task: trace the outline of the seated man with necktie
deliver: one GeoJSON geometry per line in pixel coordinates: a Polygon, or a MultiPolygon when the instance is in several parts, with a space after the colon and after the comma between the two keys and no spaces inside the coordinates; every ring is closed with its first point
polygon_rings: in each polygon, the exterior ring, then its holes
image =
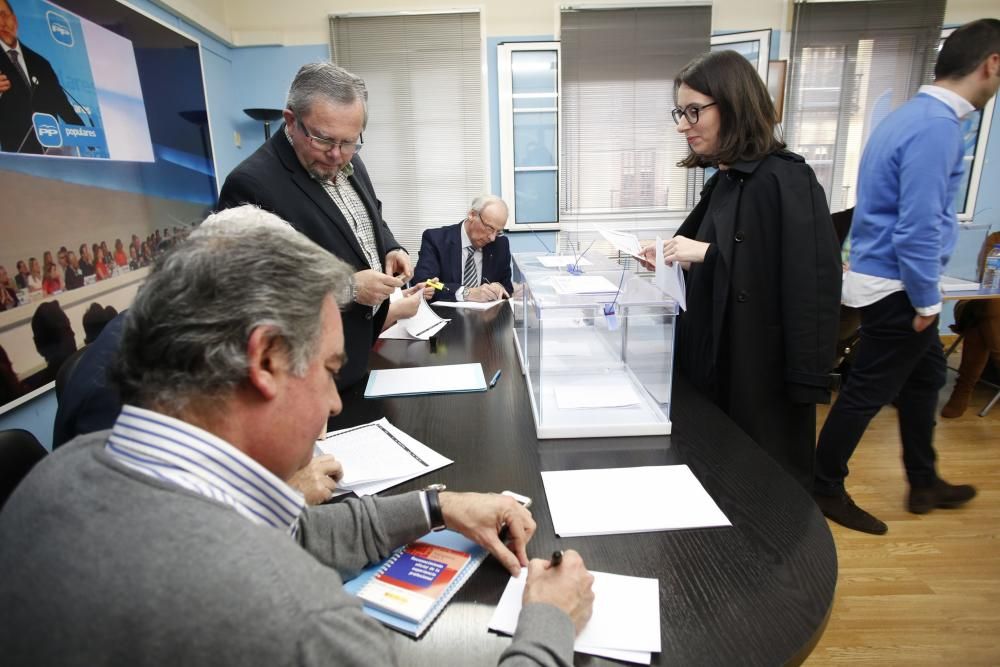
{"type": "Polygon", "coordinates": [[[511,281],[511,258],[509,242],[502,234],[508,218],[508,207],[501,198],[491,195],[480,195],[473,200],[466,218],[458,224],[427,230],[423,233],[418,263],[414,272],[414,282],[423,282],[434,278],[445,285],[433,295],[432,301],[491,301],[509,297],[513,289],[511,281]]]}

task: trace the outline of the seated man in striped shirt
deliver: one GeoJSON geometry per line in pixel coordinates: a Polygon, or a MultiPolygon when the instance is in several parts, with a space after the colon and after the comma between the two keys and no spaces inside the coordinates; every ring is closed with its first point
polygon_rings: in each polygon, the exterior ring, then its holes
{"type": "Polygon", "coordinates": [[[360,602],[342,589],[341,581],[432,528],[447,526],[483,544],[514,575],[527,566],[528,578],[518,632],[500,659],[503,664],[571,665],[574,636],[590,616],[592,578],[575,552],[568,552],[559,568],[539,559],[528,562],[525,547],[536,527],[528,511],[504,495],[421,491],[310,508],[284,481],[311,458],[315,438],[342,405],[334,380],[345,359],[340,307],[348,296],[350,268],[280,221],[247,206],[207,223],[157,263],[126,316],[116,376],[125,405],[113,429],[73,439],[34,468],[9,499],[0,518],[0,606],[7,614],[0,628],[0,653],[8,665],[170,665],[397,664],[383,628],[362,612],[360,602]],[[502,524],[509,528],[509,548],[497,535],[502,524]]]}

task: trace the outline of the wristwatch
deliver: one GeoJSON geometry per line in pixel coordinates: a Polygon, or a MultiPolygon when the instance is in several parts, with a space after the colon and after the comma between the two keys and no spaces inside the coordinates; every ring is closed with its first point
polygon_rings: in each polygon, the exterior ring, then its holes
{"type": "Polygon", "coordinates": [[[439,493],[447,488],[445,484],[432,484],[425,487],[424,492],[427,503],[428,513],[432,531],[440,531],[446,528],[443,514],[439,498],[439,493]]]}

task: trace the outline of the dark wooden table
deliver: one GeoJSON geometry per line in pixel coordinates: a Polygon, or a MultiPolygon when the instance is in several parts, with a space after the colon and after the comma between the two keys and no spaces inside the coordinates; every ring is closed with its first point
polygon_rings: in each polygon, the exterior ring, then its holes
{"type": "MultiPolygon", "coordinates": [[[[480,393],[365,400],[360,386],[344,395],[344,412],[331,426],[342,427],[383,417],[456,463],[393,489],[390,494],[442,481],[452,490],[487,491],[513,490],[531,497],[538,531],[527,549],[530,557],[547,557],[556,547],[579,550],[589,569],[659,579],[662,652],[653,656],[653,665],[773,665],[801,662],[815,646],[829,617],[837,578],[837,554],[828,526],[809,496],[722,413],[678,376],[673,387],[672,436],[547,440],[536,439],[525,385],[513,346],[510,310],[505,305],[487,312],[439,310],[452,319],[434,346],[424,341],[381,341],[371,355],[372,369],[481,361],[487,380],[498,368],[504,372],[495,389],[480,393]],[[686,463],[732,522],[733,527],[562,539],[554,534],[539,471],[686,463]]],[[[485,628],[509,576],[495,560],[488,559],[419,641],[391,632],[402,665],[493,665],[510,638],[493,635],[485,628]]],[[[576,665],[620,664],[577,653],[576,665]]],[[[613,504],[614,490],[594,488],[613,504]]]]}

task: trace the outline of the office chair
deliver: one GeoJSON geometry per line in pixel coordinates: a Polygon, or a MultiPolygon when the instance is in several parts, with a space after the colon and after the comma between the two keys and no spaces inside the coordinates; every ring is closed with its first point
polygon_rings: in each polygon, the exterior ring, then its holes
{"type": "Polygon", "coordinates": [[[18,484],[37,463],[46,456],[47,452],[34,435],[27,431],[20,429],[0,430],[0,509],[18,484]]]}

